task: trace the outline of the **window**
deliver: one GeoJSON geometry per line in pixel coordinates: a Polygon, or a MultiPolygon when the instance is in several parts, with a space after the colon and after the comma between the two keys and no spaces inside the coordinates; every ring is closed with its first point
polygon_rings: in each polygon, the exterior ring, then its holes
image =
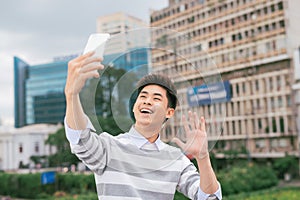
{"type": "Polygon", "coordinates": [[[267,15],[268,13],[268,8],[266,6],[264,9],[264,14],[267,15]]]}
{"type": "Polygon", "coordinates": [[[257,80],[255,80],[255,90],[258,91],[259,89],[259,81],[257,80]]]}
{"type": "Polygon", "coordinates": [[[274,21],[272,24],[272,29],[275,30],[276,28],[276,23],[274,21]]]}
{"type": "Polygon", "coordinates": [[[23,153],[23,144],[21,142],[19,145],[19,153],[23,153]]]}
{"type": "Polygon", "coordinates": [[[269,24],[265,25],[265,31],[269,31],[269,25],[267,25],[269,24]]]}
{"type": "Polygon", "coordinates": [[[260,119],[258,119],[258,128],[261,129],[262,129],[262,120],[260,119]]]}
{"type": "Polygon", "coordinates": [[[242,34],[240,33],[238,33],[238,39],[241,40],[242,40],[242,34]]]}
{"type": "Polygon", "coordinates": [[[279,23],[281,28],[284,28],[285,27],[285,23],[282,19],[279,23]]]}
{"type": "Polygon", "coordinates": [[[280,95],[278,98],[278,107],[282,107],[283,106],[282,97],[280,95]]]}
{"type": "Polygon", "coordinates": [[[291,106],[292,104],[291,100],[291,96],[289,95],[287,95],[287,102],[288,106],[291,106]]]}
{"type": "Polygon", "coordinates": [[[37,153],[39,153],[39,142],[35,142],[34,147],[34,151],[37,153]]]}
{"type": "Polygon", "coordinates": [[[275,5],[271,5],[271,11],[274,12],[275,12],[275,5]]]}
{"type": "Polygon", "coordinates": [[[236,40],[236,36],[234,35],[232,35],[232,41],[235,41],[236,40]]]}
{"type": "Polygon", "coordinates": [[[283,10],[283,4],[284,3],[280,2],[278,4],[278,10],[283,10]]]}

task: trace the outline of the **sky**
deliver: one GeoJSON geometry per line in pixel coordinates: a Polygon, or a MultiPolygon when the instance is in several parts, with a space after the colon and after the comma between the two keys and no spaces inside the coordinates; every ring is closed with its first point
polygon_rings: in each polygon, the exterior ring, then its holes
{"type": "Polygon", "coordinates": [[[141,19],[148,22],[149,18],[150,9],[158,10],[166,7],[168,4],[168,0],[70,0],[10,0],[8,1],[0,0],[0,84],[1,88],[0,93],[0,119],[3,124],[13,124],[14,112],[13,57],[16,56],[22,59],[30,65],[47,63],[52,61],[53,57],[66,56],[82,52],[90,34],[96,32],[96,21],[97,17],[121,11],[141,19]]]}

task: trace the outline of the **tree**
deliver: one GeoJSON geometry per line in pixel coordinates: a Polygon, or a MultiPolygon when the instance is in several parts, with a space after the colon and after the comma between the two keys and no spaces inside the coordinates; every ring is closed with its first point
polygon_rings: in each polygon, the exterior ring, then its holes
{"type": "Polygon", "coordinates": [[[99,133],[104,131],[114,135],[126,131],[123,129],[128,129],[132,123],[128,112],[128,104],[131,93],[133,92],[134,84],[138,79],[136,74],[133,72],[126,72],[126,70],[112,67],[106,67],[101,73],[100,79],[92,79],[88,82],[83,90],[80,95],[82,102],[83,107],[86,113],[90,118],[97,132],[99,133]],[[122,127],[119,127],[120,123],[125,125],[126,128],[122,127]],[[96,116],[96,119],[91,119],[93,115],[96,116]]]}
{"type": "Polygon", "coordinates": [[[55,133],[54,134],[50,134],[48,138],[45,143],[51,146],[52,146],[56,147],[57,151],[55,154],[49,156],[48,159],[49,165],[50,167],[65,166],[69,166],[72,164],[77,164],[79,161],[77,157],[73,154],[72,154],[70,149],[70,145],[66,138],[65,133],[65,129],[64,127],[60,129],[55,133]]]}

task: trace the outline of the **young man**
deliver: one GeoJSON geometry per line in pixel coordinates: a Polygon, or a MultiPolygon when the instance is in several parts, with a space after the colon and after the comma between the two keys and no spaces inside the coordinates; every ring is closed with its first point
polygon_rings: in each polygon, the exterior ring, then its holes
{"type": "Polygon", "coordinates": [[[173,140],[181,149],[190,154],[197,160],[199,171],[179,149],[163,143],[160,139],[159,133],[165,122],[174,115],[177,102],[175,87],[169,79],[160,75],[148,75],[141,79],[137,85],[137,89],[132,96],[130,100],[131,115],[135,122],[128,132],[114,137],[106,133],[96,134],[80,103],[79,94],[87,79],[100,77],[97,70],[103,69],[102,59],[93,57],[93,52],[75,58],[69,62],[67,80],[65,90],[67,105],[65,122],[66,134],[73,152],[94,172],[98,195],[99,199],[127,200],[148,199],[173,200],[176,189],[191,199],[222,199],[220,184],[217,180],[210,162],[204,118],[199,119],[196,113],[189,112],[189,121],[183,116],[184,127],[186,134],[186,144],[175,138],[173,140]]]}

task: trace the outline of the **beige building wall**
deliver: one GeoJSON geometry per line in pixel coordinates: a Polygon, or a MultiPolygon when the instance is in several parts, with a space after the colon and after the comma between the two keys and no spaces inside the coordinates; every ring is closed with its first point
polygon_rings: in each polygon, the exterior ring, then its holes
{"type": "Polygon", "coordinates": [[[182,134],[180,117],[190,109],[204,115],[207,119],[209,140],[218,156],[222,156],[221,152],[225,150],[238,152],[244,154],[249,150],[251,157],[261,158],[270,157],[282,157],[287,152],[291,154],[298,154],[296,114],[293,110],[295,106],[292,85],[294,81],[293,76],[292,51],[300,42],[296,35],[300,33],[296,24],[298,14],[295,9],[298,3],[291,0],[262,0],[258,1],[250,0],[210,0],[204,1],[188,0],[174,1],[166,8],[151,13],[151,27],[161,27],[152,33],[152,42],[158,47],[152,51],[152,58],[153,70],[159,73],[169,74],[179,89],[180,105],[176,116],[170,121],[166,130],[163,134],[164,141],[168,141],[175,135],[182,134]],[[231,100],[227,102],[190,107],[187,101],[187,88],[213,82],[220,82],[229,80],[231,87],[231,100]]]}
{"type": "MultiPolygon", "coordinates": [[[[125,52],[129,49],[143,46],[148,45],[150,41],[149,40],[149,34],[138,34],[135,38],[129,31],[137,31],[134,33],[138,33],[137,29],[143,29],[147,28],[147,24],[142,20],[122,12],[118,12],[109,15],[101,16],[97,18],[97,33],[111,33],[111,38],[109,41],[109,45],[106,45],[105,54],[112,54],[116,53],[125,52]],[[145,42],[148,41],[148,43],[145,42]]],[[[146,31],[141,31],[143,33],[146,31]]]]}

